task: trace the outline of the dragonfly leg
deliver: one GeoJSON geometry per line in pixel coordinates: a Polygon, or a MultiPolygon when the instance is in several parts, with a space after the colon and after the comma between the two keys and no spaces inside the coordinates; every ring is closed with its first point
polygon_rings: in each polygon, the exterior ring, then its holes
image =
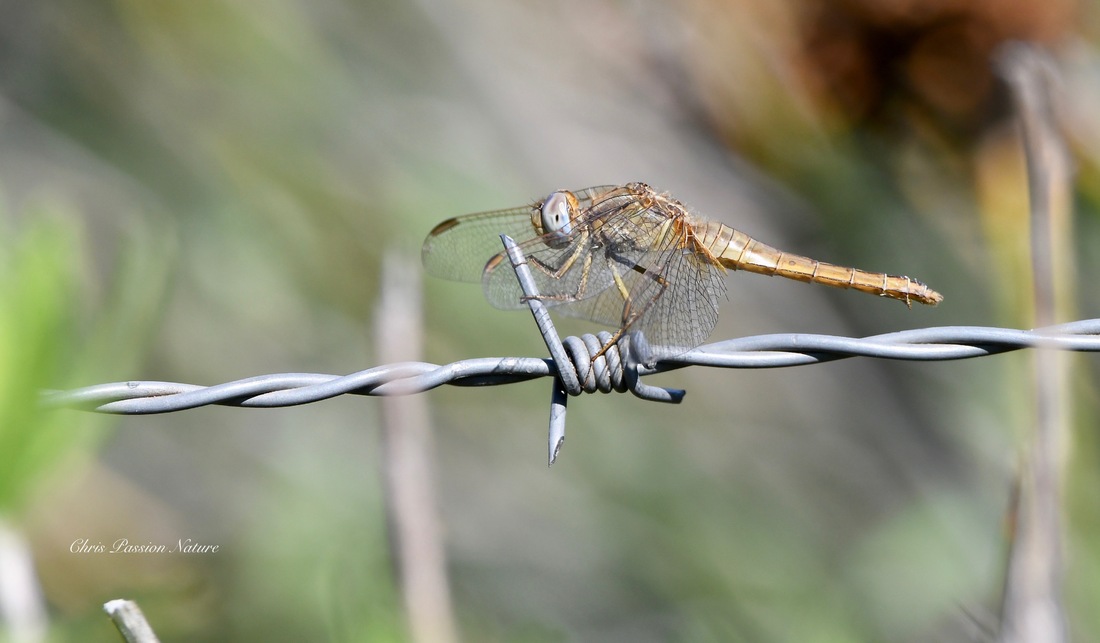
{"type": "Polygon", "coordinates": [[[624,302],[621,326],[592,358],[594,359],[603,355],[612,346],[617,343],[634,324],[639,321],[652,303],[657,300],[670,283],[658,271],[648,269],[636,263],[630,263],[630,270],[640,274],[656,283],[660,290],[655,296],[649,297],[640,310],[635,310],[633,303],[635,298],[631,296],[630,292],[620,271],[620,266],[626,265],[624,261],[608,256],[608,267],[613,277],[617,289],[624,302]]]}
{"type": "MultiPolygon", "coordinates": [[[[540,294],[533,297],[524,295],[520,302],[526,302],[533,298],[542,301],[565,302],[576,301],[586,296],[592,260],[592,256],[590,252],[583,258],[581,268],[581,275],[574,293],[540,294]]],[[[579,247],[557,270],[536,258],[529,258],[528,263],[538,269],[552,279],[559,279],[573,268],[582,253],[583,248],[579,247]]]]}
{"type": "Polygon", "coordinates": [[[615,269],[614,265],[609,263],[613,278],[617,288],[624,301],[624,304],[630,301],[629,289],[627,287],[619,271],[615,269]]]}
{"type": "Polygon", "coordinates": [[[616,331],[600,349],[592,356],[592,360],[598,359],[600,357],[604,356],[606,352],[622,338],[625,332],[626,328],[621,328],[616,331]]]}

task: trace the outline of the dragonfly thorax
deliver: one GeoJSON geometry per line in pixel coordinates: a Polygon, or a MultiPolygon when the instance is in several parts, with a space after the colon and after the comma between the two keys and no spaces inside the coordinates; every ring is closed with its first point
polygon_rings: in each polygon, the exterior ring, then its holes
{"type": "Polygon", "coordinates": [[[579,204],[575,195],[570,191],[560,190],[552,193],[538,206],[534,210],[532,214],[532,222],[540,236],[545,236],[548,244],[552,247],[566,245],[573,232],[572,220],[579,214],[579,204]]]}

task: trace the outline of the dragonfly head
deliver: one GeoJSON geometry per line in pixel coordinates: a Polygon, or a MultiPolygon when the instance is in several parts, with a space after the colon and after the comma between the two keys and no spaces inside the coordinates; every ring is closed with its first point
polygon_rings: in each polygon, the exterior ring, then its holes
{"type": "Polygon", "coordinates": [[[579,214],[579,203],[574,193],[564,190],[560,190],[552,193],[538,206],[532,211],[532,222],[540,236],[546,236],[549,246],[556,247],[566,244],[573,232],[573,219],[579,214]]]}

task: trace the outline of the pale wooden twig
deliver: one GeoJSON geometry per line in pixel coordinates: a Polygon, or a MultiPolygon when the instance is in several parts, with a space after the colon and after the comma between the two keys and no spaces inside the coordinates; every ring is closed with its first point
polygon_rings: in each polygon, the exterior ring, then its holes
{"type": "MultiPolygon", "coordinates": [[[[449,590],[437,503],[430,423],[425,398],[418,396],[384,396],[381,400],[385,502],[391,546],[403,599],[411,640],[417,643],[456,643],[458,638],[449,590]]],[[[420,267],[406,258],[390,255],[384,261],[381,298],[376,319],[376,341],[379,360],[384,364],[419,359],[422,342],[420,267]]]]}
{"type": "MultiPolygon", "coordinates": [[[[1064,353],[1041,349],[1034,354],[1035,423],[1023,453],[1015,515],[1016,522],[1010,550],[1002,603],[1000,640],[1004,643],[1061,643],[1069,639],[1064,603],[1063,480],[1069,421],[1069,361],[1064,353]]],[[[1010,88],[1016,106],[1028,173],[1035,326],[1049,326],[1069,314],[1072,289],[1071,178],[1070,162],[1057,126],[1057,76],[1052,58],[1037,46],[1016,43],[1005,48],[998,59],[1001,71],[1010,88]]]]}
{"type": "Polygon", "coordinates": [[[159,640],[138,606],[134,601],[123,599],[115,599],[104,604],[103,609],[109,616],[120,633],[127,643],[159,643],[159,640]]]}

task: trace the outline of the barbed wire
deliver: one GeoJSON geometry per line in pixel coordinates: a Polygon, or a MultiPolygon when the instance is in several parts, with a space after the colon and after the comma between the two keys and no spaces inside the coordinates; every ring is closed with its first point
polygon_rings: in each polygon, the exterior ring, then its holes
{"type": "Polygon", "coordinates": [[[746,369],[793,367],[855,357],[918,361],[940,361],[976,358],[1029,348],[1100,352],[1100,319],[1089,319],[1033,330],[972,326],[929,327],[858,338],[819,334],[772,334],[738,338],[707,344],[651,365],[635,363],[615,343],[608,347],[613,335],[607,332],[560,339],[541,300],[521,251],[506,237],[502,238],[552,358],[490,357],[466,359],[443,365],[424,362],[406,362],[380,366],[343,376],[313,373],[283,373],[262,375],[210,386],[158,381],[129,381],[95,385],[67,391],[44,391],[41,402],[47,408],[72,408],[103,413],[133,415],[168,413],[210,405],[268,408],[308,404],[347,394],[375,396],[414,394],[444,385],[479,386],[510,384],[545,377],[554,377],[549,442],[551,465],[563,441],[566,398],[587,393],[630,392],[643,399],[679,404],[686,392],[643,384],[641,377],[691,366],[746,369]]]}
{"type": "MultiPolygon", "coordinates": [[[[75,408],[105,413],[133,415],[167,413],[209,405],[268,408],[307,404],[346,394],[376,396],[421,393],[443,385],[480,386],[508,384],[561,375],[552,359],[528,357],[486,357],[461,360],[443,365],[424,362],[407,362],[381,366],[342,376],[316,373],[278,373],[247,378],[211,386],[159,381],[128,381],[95,385],[67,391],[50,391],[43,394],[43,404],[52,408],[75,408]]],[[[1029,348],[1043,348],[1100,353],[1100,319],[1090,319],[1042,329],[1028,330],[973,326],[930,327],[859,338],[817,334],[772,334],[737,338],[709,344],[650,366],[638,366],[636,372],[640,377],[695,365],[740,369],[793,367],[855,357],[918,361],[944,361],[976,358],[1029,348]]],[[[632,391],[645,399],[653,399],[629,387],[626,364],[614,347],[595,361],[590,358],[611,337],[607,332],[562,339],[581,382],[580,391],[566,391],[571,394],[632,391]]]]}

